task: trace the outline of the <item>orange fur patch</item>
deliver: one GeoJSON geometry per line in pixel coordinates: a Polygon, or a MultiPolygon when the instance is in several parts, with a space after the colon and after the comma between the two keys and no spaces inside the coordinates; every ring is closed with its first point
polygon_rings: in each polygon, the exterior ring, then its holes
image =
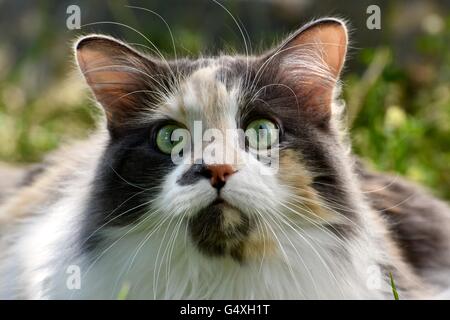
{"type": "Polygon", "coordinates": [[[285,205],[293,209],[290,213],[293,218],[297,218],[295,212],[298,212],[298,215],[304,215],[318,223],[324,222],[328,222],[336,217],[326,208],[326,206],[320,198],[317,192],[311,186],[313,179],[312,175],[308,172],[302,164],[300,156],[296,154],[293,150],[280,150],[280,160],[278,177],[283,184],[288,187],[292,196],[285,205]]]}

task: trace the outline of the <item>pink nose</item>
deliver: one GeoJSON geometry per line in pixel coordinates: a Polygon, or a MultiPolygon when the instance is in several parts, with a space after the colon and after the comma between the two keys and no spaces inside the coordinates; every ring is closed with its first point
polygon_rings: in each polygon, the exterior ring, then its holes
{"type": "Polygon", "coordinates": [[[211,185],[215,188],[219,189],[223,187],[224,186],[226,181],[230,176],[236,172],[231,165],[227,164],[221,164],[219,165],[207,165],[206,168],[208,172],[209,172],[211,177],[210,179],[211,185]]]}

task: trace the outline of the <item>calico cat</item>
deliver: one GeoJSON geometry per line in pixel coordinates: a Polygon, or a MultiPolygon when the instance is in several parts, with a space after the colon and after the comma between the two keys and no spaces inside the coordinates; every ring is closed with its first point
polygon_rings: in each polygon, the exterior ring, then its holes
{"type": "Polygon", "coordinates": [[[169,61],[141,53],[121,41],[102,35],[89,35],[78,40],[74,46],[77,64],[105,115],[102,129],[87,140],[59,150],[28,175],[3,197],[0,207],[0,298],[36,299],[116,299],[123,288],[128,288],[128,299],[393,299],[390,278],[392,273],[401,299],[432,298],[444,293],[450,285],[450,208],[419,188],[398,178],[369,172],[349,151],[350,146],[342,127],[343,102],[339,98],[339,78],[346,56],[348,37],[346,25],[340,19],[324,18],[307,24],[273,49],[258,56],[227,56],[169,61]],[[201,124],[200,135],[210,129],[222,134],[227,130],[256,129],[265,134],[246,138],[231,148],[229,140],[207,139],[195,144],[187,139],[174,139],[173,135],[179,128],[191,134],[194,142],[196,122],[201,124]],[[191,161],[175,162],[172,152],[182,141],[188,148],[176,153],[191,161]],[[257,151],[264,143],[272,162],[264,162],[257,151]],[[233,161],[215,160],[226,151],[234,156],[233,161]],[[216,146],[210,157],[203,157],[202,152],[212,145],[216,146]]]}

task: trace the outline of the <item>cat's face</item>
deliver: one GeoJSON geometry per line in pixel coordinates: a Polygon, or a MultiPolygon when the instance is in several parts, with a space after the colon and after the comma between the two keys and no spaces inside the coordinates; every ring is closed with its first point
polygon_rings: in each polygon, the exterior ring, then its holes
{"type": "Polygon", "coordinates": [[[333,102],[336,84],[345,58],[348,32],[342,22],[327,18],[306,26],[273,50],[261,56],[222,56],[208,59],[168,61],[144,56],[121,42],[105,36],[91,36],[81,39],[76,46],[78,63],[96,98],[104,108],[111,138],[99,166],[89,210],[93,229],[124,226],[150,226],[157,228],[164,224],[173,229],[185,224],[191,243],[208,256],[230,256],[240,261],[277,250],[277,236],[286,226],[327,225],[340,221],[340,213],[328,209],[345,198],[340,176],[340,140],[333,122],[333,102]],[[184,161],[175,161],[177,143],[173,141],[173,133],[178,130],[188,133],[190,142],[182,153],[184,161]],[[242,132],[263,129],[263,137],[242,139],[242,132]]]}

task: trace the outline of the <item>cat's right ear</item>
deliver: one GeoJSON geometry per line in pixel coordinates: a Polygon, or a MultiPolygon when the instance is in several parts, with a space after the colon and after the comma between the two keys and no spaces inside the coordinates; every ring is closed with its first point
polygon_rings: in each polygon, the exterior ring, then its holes
{"type": "Polygon", "coordinates": [[[136,115],[149,104],[152,91],[157,91],[157,88],[151,88],[161,83],[158,79],[164,73],[161,66],[156,62],[140,53],[124,43],[111,37],[100,35],[92,35],[83,37],[76,42],[75,47],[76,59],[80,70],[99,103],[103,106],[108,122],[108,129],[115,130],[127,126],[136,115]]]}
{"type": "Polygon", "coordinates": [[[301,28],[278,46],[263,56],[263,64],[260,70],[268,70],[271,82],[276,85],[283,86],[289,89],[298,101],[302,102],[302,109],[309,118],[320,123],[326,123],[331,115],[331,107],[339,77],[345,61],[348,43],[348,31],[344,21],[334,18],[323,18],[307,24],[301,28]]]}

